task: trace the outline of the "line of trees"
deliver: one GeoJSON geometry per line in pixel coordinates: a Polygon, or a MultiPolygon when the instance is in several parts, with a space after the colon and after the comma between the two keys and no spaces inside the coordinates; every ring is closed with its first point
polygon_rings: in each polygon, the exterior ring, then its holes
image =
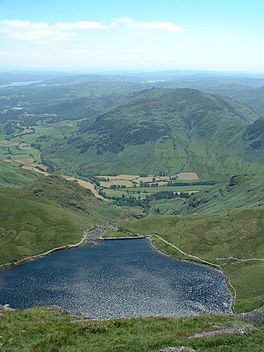
{"type": "Polygon", "coordinates": [[[181,198],[185,198],[185,199],[190,197],[190,194],[186,192],[180,192],[179,194],[175,192],[171,191],[163,191],[151,194],[147,194],[143,199],[140,195],[136,196],[129,195],[127,198],[124,193],[121,197],[111,196],[112,197],[107,196],[104,192],[100,191],[100,194],[107,198],[112,199],[115,205],[120,206],[138,206],[143,207],[145,212],[148,212],[150,208],[150,202],[157,200],[168,199],[166,200],[171,199],[179,197],[181,198]]]}

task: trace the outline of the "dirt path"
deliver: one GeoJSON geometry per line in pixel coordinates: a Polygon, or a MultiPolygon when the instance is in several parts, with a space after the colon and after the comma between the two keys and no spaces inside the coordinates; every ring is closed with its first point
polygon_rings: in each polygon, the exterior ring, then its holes
{"type": "Polygon", "coordinates": [[[62,177],[66,180],[72,181],[76,181],[80,186],[86,189],[89,189],[94,196],[98,199],[103,200],[107,200],[104,197],[99,194],[94,184],[91,182],[76,178],[76,177],[66,175],[62,175],[62,177]]]}
{"type": "Polygon", "coordinates": [[[160,236],[156,234],[154,234],[150,236],[154,236],[158,238],[165,243],[174,248],[183,255],[195,260],[208,265],[213,266],[217,268],[222,271],[222,269],[220,265],[209,262],[198,257],[185,252],[178,247],[167,241],[160,236]]]}
{"type": "Polygon", "coordinates": [[[264,259],[260,258],[249,258],[245,259],[234,257],[224,257],[222,258],[216,258],[216,260],[234,260],[240,262],[256,261],[260,261],[264,262],[264,259]]]}
{"type": "Polygon", "coordinates": [[[191,259],[204,264],[212,266],[216,268],[222,272],[225,275],[227,284],[231,289],[233,292],[232,311],[235,312],[234,307],[236,300],[237,294],[236,290],[232,284],[229,277],[225,272],[221,266],[202,259],[198,257],[185,252],[178,247],[167,241],[157,234],[154,234],[149,237],[154,236],[155,236],[160,240],[172,247],[185,256],[190,258],[191,259]]]}
{"type": "MultiPolygon", "coordinates": [[[[23,169],[29,170],[34,172],[39,173],[45,176],[48,176],[53,175],[46,171],[46,170],[44,165],[42,165],[36,164],[32,162],[31,163],[25,160],[14,160],[10,161],[9,159],[5,160],[5,161],[9,163],[13,163],[19,165],[21,165],[23,169]]],[[[65,175],[61,175],[65,180],[74,181],[75,181],[82,187],[91,191],[91,192],[97,199],[107,201],[107,199],[100,195],[97,190],[95,185],[91,182],[86,180],[84,180],[71,176],[65,175]]]]}

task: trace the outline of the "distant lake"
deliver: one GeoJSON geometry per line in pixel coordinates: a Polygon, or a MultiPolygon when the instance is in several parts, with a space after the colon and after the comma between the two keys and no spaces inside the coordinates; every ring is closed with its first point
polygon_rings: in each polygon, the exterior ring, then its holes
{"type": "Polygon", "coordinates": [[[0,84],[0,88],[13,87],[27,86],[33,84],[40,83],[43,81],[39,81],[40,80],[36,81],[32,81],[16,82],[12,82],[7,84],[1,85],[0,84]]]}
{"type": "Polygon", "coordinates": [[[185,261],[176,260],[162,254],[153,248],[148,239],[134,239],[132,240],[105,240],[99,241],[99,245],[93,247],[88,245],[73,249],[56,252],[46,257],[29,262],[20,266],[0,270],[0,304],[9,304],[14,308],[23,308],[35,306],[44,306],[57,305],[74,313],[80,312],[88,317],[99,319],[105,319],[117,317],[154,316],[183,316],[207,313],[230,313],[232,297],[227,287],[224,275],[220,272],[209,267],[185,261]]]}

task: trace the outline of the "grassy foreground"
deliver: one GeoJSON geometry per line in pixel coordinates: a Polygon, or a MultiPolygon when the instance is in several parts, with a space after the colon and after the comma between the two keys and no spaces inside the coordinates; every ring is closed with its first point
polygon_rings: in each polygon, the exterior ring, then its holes
{"type": "Polygon", "coordinates": [[[207,338],[200,338],[192,340],[187,338],[193,334],[215,328],[226,327],[238,322],[233,317],[212,316],[185,318],[180,319],[172,318],[144,318],[102,321],[82,321],[70,316],[48,310],[44,308],[37,308],[21,311],[7,312],[0,316],[0,350],[4,352],[47,352],[109,352],[125,352],[158,351],[162,348],[169,346],[189,346],[200,352],[249,352],[263,352],[264,329],[260,329],[253,332],[249,335],[224,335],[207,338]]]}

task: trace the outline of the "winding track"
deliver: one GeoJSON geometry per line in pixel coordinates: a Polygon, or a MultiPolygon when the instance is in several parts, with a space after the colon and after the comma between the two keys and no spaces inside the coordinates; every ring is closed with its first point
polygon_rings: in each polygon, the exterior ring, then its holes
{"type": "Polygon", "coordinates": [[[237,295],[236,289],[234,287],[231,282],[229,277],[224,271],[220,265],[212,263],[208,261],[202,259],[198,257],[185,252],[178,247],[167,241],[163,238],[157,234],[153,234],[150,236],[156,236],[157,238],[165,243],[170,246],[174,248],[179,252],[185,256],[189,257],[189,258],[204,264],[209,265],[215,267],[221,271],[226,277],[227,282],[228,286],[232,289],[233,293],[233,297],[232,308],[233,312],[235,312],[234,307],[237,295]]]}

